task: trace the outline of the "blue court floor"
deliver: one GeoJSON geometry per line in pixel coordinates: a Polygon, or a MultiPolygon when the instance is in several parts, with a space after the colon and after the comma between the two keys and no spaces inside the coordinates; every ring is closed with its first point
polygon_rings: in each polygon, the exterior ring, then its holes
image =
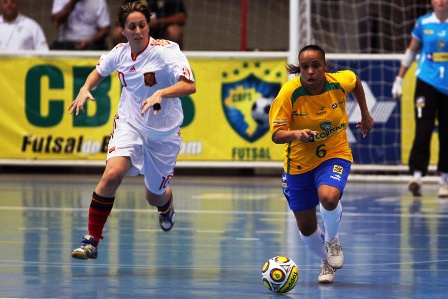
{"type": "Polygon", "coordinates": [[[334,284],[321,286],[317,283],[320,261],[308,252],[300,240],[293,216],[287,207],[281,191],[279,178],[265,177],[203,177],[175,176],[172,182],[177,218],[173,230],[167,233],[159,229],[157,211],[149,207],[144,198],[143,179],[139,177],[125,179],[117,194],[115,205],[106,227],[97,260],[78,260],[71,258],[71,250],[78,246],[87,228],[87,213],[92,192],[100,175],[85,175],[1,174],[0,180],[0,298],[279,298],[283,299],[292,298],[448,298],[448,200],[437,199],[437,184],[425,184],[423,198],[412,198],[404,183],[348,182],[342,202],[344,210],[341,227],[341,238],[346,260],[344,267],[337,271],[334,284]],[[266,260],[277,255],[286,255],[295,261],[299,268],[299,281],[294,289],[285,295],[273,294],[264,287],[261,277],[261,268],[266,260]]]}

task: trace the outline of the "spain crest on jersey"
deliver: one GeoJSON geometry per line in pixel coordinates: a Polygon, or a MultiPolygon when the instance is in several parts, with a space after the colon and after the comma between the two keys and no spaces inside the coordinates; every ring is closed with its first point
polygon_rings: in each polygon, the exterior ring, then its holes
{"type": "Polygon", "coordinates": [[[272,83],[264,81],[253,74],[250,74],[243,79],[233,82],[222,83],[222,106],[227,120],[235,132],[247,141],[254,142],[264,135],[269,129],[269,111],[272,101],[277,95],[281,87],[281,83],[272,83]]]}

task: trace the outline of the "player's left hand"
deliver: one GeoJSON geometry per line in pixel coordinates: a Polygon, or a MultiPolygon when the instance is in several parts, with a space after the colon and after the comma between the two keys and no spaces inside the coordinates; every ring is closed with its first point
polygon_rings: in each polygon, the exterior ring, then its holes
{"type": "Polygon", "coordinates": [[[154,113],[155,116],[161,109],[161,104],[162,98],[156,91],[152,96],[143,101],[141,105],[142,109],[141,113],[142,117],[146,111],[153,107],[154,113]]]}
{"type": "Polygon", "coordinates": [[[363,139],[372,128],[373,128],[374,124],[374,120],[369,113],[366,115],[362,116],[361,121],[357,123],[356,127],[359,128],[361,128],[363,137],[363,139]]]}
{"type": "Polygon", "coordinates": [[[402,97],[402,92],[403,78],[397,76],[394,81],[393,86],[391,92],[394,99],[400,99],[401,95],[402,97]]]}

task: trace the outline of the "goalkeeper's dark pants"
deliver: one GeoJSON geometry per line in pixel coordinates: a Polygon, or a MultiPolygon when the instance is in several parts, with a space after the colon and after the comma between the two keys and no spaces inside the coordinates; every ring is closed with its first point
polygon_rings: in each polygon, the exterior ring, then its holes
{"type": "Polygon", "coordinates": [[[415,135],[409,159],[409,169],[411,174],[415,171],[421,171],[423,176],[427,174],[431,151],[430,147],[432,134],[434,130],[438,131],[439,142],[438,165],[437,171],[442,172],[448,172],[448,96],[440,92],[429,84],[417,79],[415,92],[414,103],[415,135]],[[436,118],[438,122],[438,127],[436,127],[436,118]]]}

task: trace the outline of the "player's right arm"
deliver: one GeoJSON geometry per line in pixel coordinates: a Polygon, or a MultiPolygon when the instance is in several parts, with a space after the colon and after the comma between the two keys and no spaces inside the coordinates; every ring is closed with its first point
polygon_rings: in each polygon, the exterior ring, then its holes
{"type": "Polygon", "coordinates": [[[283,130],[279,129],[281,130],[276,131],[272,139],[274,143],[278,144],[282,144],[291,142],[295,140],[298,140],[305,143],[314,140],[314,136],[319,133],[317,131],[313,131],[309,129],[295,130],[283,130]]]}
{"type": "Polygon", "coordinates": [[[71,114],[75,111],[75,115],[78,115],[80,111],[84,112],[84,104],[85,104],[87,100],[94,100],[93,96],[91,95],[90,90],[91,90],[99,84],[99,83],[105,78],[100,75],[96,69],[94,69],[89,75],[86,80],[83,86],[81,87],[79,92],[76,98],[71,104],[68,109],[71,114]]]}
{"type": "Polygon", "coordinates": [[[282,144],[289,143],[295,140],[298,140],[305,143],[313,140],[314,136],[319,132],[304,128],[306,129],[291,130],[291,124],[292,120],[291,115],[293,114],[291,100],[290,102],[292,88],[288,88],[286,83],[272,103],[269,113],[270,130],[272,135],[272,141],[277,144],[282,144]]]}

